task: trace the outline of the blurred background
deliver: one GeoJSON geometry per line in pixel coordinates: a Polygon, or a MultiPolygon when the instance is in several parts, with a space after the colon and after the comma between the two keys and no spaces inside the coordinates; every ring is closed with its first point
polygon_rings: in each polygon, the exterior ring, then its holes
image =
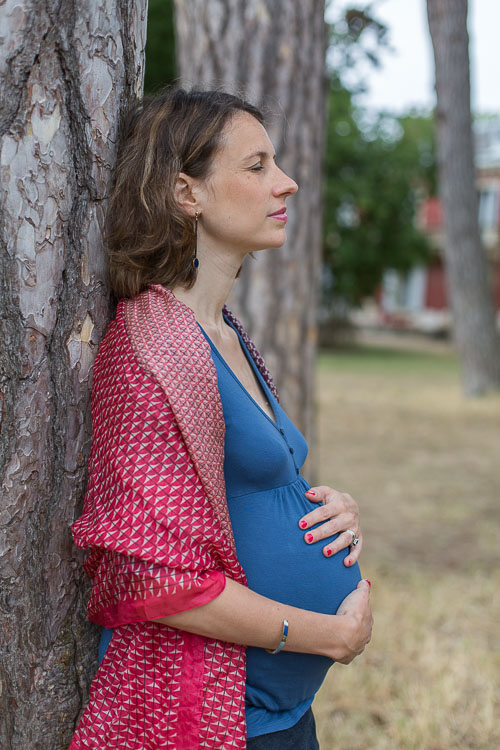
{"type": "MultiPolygon", "coordinates": [[[[320,297],[317,314],[319,354],[314,360],[315,394],[311,418],[295,413],[314,442],[312,471],[319,482],[350,492],[360,503],[365,538],[362,571],[373,583],[374,637],[366,653],[351,666],[333,668],[314,705],[323,750],[345,746],[355,750],[491,750],[500,746],[498,674],[500,463],[500,418],[498,326],[500,322],[500,89],[498,85],[500,6],[496,0],[477,0],[467,3],[383,0],[363,4],[338,0],[327,3],[324,19],[328,23],[323,84],[326,90],[324,153],[321,163],[323,205],[318,269],[320,297]],[[490,338],[479,341],[489,327],[490,338]]],[[[150,0],[146,66],[146,90],[153,92],[170,80],[198,81],[201,71],[181,74],[182,54],[176,66],[173,8],[166,0],[150,0]]],[[[290,49],[300,55],[307,45],[294,42],[294,21],[282,32],[283,3],[265,3],[259,8],[263,17],[275,7],[275,45],[283,52],[271,65],[286,67],[290,49]]],[[[252,297],[266,304],[266,287],[254,266],[244,277],[234,305],[252,325],[252,297]]],[[[292,413],[298,396],[293,384],[280,374],[279,342],[270,341],[255,319],[254,335],[278,374],[287,407],[292,413]]],[[[243,18],[251,43],[260,44],[258,3],[243,18]]],[[[205,82],[239,80],[237,75],[209,67],[205,82]]],[[[272,88],[272,108],[287,111],[287,91],[272,88]]],[[[278,135],[278,153],[296,177],[287,154],[288,137],[278,135]]],[[[322,10],[322,3],[306,3],[304,25],[322,10]]],[[[217,43],[216,20],[210,29],[208,8],[204,16],[206,33],[217,43]]],[[[259,87],[249,76],[244,89],[264,101],[259,87]]],[[[295,290],[290,306],[301,307],[305,292],[295,290]]],[[[310,247],[295,250],[290,238],[287,257],[310,252],[310,247]]],[[[285,308],[280,310],[288,332],[292,326],[285,308]]],[[[176,33],[180,45],[188,20],[176,33]]],[[[291,274],[304,272],[299,259],[291,274]]],[[[295,381],[304,389],[304,380],[296,372],[295,381]]],[[[318,122],[316,108],[311,107],[310,118],[318,122]]],[[[212,13],[220,12],[221,4],[213,3],[212,13]]]]}

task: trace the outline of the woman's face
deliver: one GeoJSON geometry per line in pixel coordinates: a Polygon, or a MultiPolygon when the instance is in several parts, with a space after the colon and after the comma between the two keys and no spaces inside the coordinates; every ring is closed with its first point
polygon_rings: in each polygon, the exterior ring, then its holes
{"type": "Polygon", "coordinates": [[[297,184],[278,167],[274,160],[275,152],[265,128],[250,114],[243,112],[234,116],[224,131],[222,143],[214,158],[209,176],[200,186],[198,196],[201,212],[198,237],[208,245],[225,246],[232,250],[240,250],[242,254],[255,250],[281,246],[286,238],[286,199],[297,191],[297,184]]]}

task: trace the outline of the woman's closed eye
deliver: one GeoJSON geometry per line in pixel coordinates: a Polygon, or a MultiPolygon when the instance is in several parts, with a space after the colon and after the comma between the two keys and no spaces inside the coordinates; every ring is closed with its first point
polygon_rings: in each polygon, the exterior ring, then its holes
{"type": "Polygon", "coordinates": [[[259,172],[264,168],[262,164],[262,163],[258,162],[260,163],[253,165],[254,166],[250,167],[250,171],[259,172]]]}

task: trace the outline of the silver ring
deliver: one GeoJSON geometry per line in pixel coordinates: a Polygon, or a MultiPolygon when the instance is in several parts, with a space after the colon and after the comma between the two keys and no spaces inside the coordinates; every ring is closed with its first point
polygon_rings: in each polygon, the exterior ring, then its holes
{"type": "Polygon", "coordinates": [[[352,541],[350,546],[355,546],[359,543],[359,539],[356,535],[354,531],[350,529],[348,529],[347,528],[346,533],[350,533],[352,536],[352,541]]]}

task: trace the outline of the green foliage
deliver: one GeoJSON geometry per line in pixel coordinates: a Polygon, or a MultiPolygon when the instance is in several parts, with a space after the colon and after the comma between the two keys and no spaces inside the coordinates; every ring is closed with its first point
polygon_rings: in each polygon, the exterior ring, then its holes
{"type": "Polygon", "coordinates": [[[325,297],[339,299],[350,305],[360,303],[364,297],[372,295],[381,281],[384,270],[391,268],[404,272],[430,258],[432,253],[427,239],[415,226],[418,198],[435,192],[434,125],[431,117],[414,113],[397,118],[383,113],[367,120],[366,113],[353,102],[353,96],[364,88],[354,81],[352,65],[365,63],[378,64],[379,45],[387,46],[386,28],[370,17],[369,8],[362,11],[348,10],[342,20],[332,27],[332,44],[336,46],[336,56],[330,58],[330,81],[324,190],[325,206],[324,231],[325,297]],[[372,35],[371,47],[362,40],[368,29],[372,35]],[[337,68],[332,70],[332,59],[337,68]]]}
{"type": "Polygon", "coordinates": [[[166,85],[173,83],[177,76],[175,52],[174,16],[173,0],[149,0],[145,75],[145,93],[153,94],[166,85]]]}

